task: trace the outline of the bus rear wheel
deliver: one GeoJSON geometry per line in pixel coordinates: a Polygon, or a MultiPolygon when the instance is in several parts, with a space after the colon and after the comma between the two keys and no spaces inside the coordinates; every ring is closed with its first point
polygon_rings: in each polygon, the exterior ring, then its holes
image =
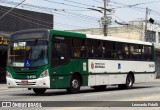
{"type": "Polygon", "coordinates": [[[71,87],[67,88],[67,92],[70,93],[75,94],[73,93],[78,93],[80,90],[81,83],[80,78],[78,75],[73,75],[70,82],[70,86],[71,87]]]}
{"type": "Polygon", "coordinates": [[[46,90],[45,88],[33,88],[33,91],[37,94],[44,94],[46,90]]]}
{"type": "Polygon", "coordinates": [[[133,86],[134,80],[132,75],[130,74],[128,74],[126,80],[126,84],[121,84],[117,86],[121,89],[131,89],[133,86]]]}

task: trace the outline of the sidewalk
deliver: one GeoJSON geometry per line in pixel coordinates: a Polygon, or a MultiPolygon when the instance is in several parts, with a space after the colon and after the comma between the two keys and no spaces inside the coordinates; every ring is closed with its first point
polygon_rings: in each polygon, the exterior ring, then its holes
{"type": "Polygon", "coordinates": [[[23,90],[27,90],[27,88],[8,88],[6,83],[0,83],[0,92],[3,91],[16,91],[23,90]]]}
{"type": "Polygon", "coordinates": [[[0,83],[0,91],[3,90],[7,90],[8,88],[6,83],[0,83]]]}

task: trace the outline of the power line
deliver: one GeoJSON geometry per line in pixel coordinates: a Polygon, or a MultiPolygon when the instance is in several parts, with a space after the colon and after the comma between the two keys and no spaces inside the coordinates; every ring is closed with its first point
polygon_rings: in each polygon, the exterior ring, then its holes
{"type": "Polygon", "coordinates": [[[135,6],[147,4],[158,2],[160,2],[160,0],[156,0],[157,1],[148,2],[146,2],[135,4],[129,6],[135,6]]]}
{"type": "MultiPolygon", "coordinates": [[[[43,0],[45,1],[55,3],[64,5],[77,7],[77,6],[63,3],[51,1],[49,0],[43,0]]],[[[85,16],[90,19],[95,18],[87,15],[79,14],[71,12],[70,13],[76,14],[74,15],[78,15],[82,16],[80,15],[85,16]]],[[[74,2],[70,0],[63,0],[66,1],[70,1],[70,2],[82,4],[83,3],[75,2],[74,2]]],[[[85,7],[79,7],[78,5],[78,8],[83,8],[88,9],[85,7]]],[[[92,5],[87,5],[87,6],[91,6],[92,5]]],[[[93,7],[94,6],[92,6],[92,7],[93,7]]],[[[98,19],[98,18],[97,17],[97,19],[98,19]]]]}
{"type": "Polygon", "coordinates": [[[20,5],[24,2],[26,1],[24,0],[23,1],[19,3],[14,7],[12,8],[1,16],[0,19],[1,19],[10,12],[14,9],[20,5]]]}
{"type": "Polygon", "coordinates": [[[65,1],[72,3],[78,4],[86,6],[87,6],[91,7],[89,6],[94,7],[96,6],[92,5],[94,6],[82,3],[69,0],[62,0],[65,1]]]}
{"type": "MultiPolygon", "coordinates": [[[[68,13],[64,11],[59,11],[58,9],[54,9],[51,11],[55,11],[53,13],[59,16],[64,17],[68,19],[71,19],[75,21],[81,22],[87,24],[85,23],[90,24],[92,24],[93,26],[93,22],[94,24],[94,26],[96,22],[97,24],[97,20],[94,22],[92,20],[91,16],[90,18],[89,18],[85,16],[81,15],[76,15],[75,17],[75,14],[70,12],[71,13],[68,13]]],[[[37,6],[39,7],[35,6],[34,6],[30,5],[35,8],[47,10],[47,13],[49,9],[49,11],[52,9],[50,9],[37,6]]]]}
{"type": "MultiPolygon", "coordinates": [[[[49,24],[53,24],[53,23],[45,21],[44,19],[35,18],[32,16],[21,14],[14,12],[12,12],[13,14],[25,17],[31,19],[42,22],[43,23],[49,24]]],[[[78,21],[86,24],[86,22],[93,25],[92,23],[94,22],[85,21],[83,20],[79,20],[78,21]]],[[[77,19],[73,18],[72,20],[76,20],[77,22],[77,19]]],[[[7,10],[0,8],[1,9],[5,11],[7,10]]],[[[96,23],[95,21],[94,25],[96,23]]],[[[55,13],[58,14],[60,13],[55,13]]],[[[62,16],[63,16],[63,15],[62,14],[62,16]]]]}
{"type": "MultiPolygon", "coordinates": [[[[75,16],[75,13],[69,12],[65,12],[64,10],[52,9],[54,8],[50,9],[48,9],[43,7],[27,4],[27,5],[30,5],[31,7],[43,9],[44,10],[45,9],[46,10],[50,10],[54,11],[54,14],[57,10],[58,13],[55,14],[61,15],[59,14],[62,13],[62,12],[66,14],[72,15],[72,17],[77,17],[77,15],[80,19],[84,19],[87,20],[88,18],[88,22],[86,21],[88,24],[90,20],[91,22],[91,19],[94,19],[95,21],[94,17],[92,17],[87,15],[77,14],[77,12],[75,16]]],[[[43,22],[47,23],[46,22],[41,20],[32,18],[33,17],[29,18],[29,15],[28,17],[24,15],[21,14],[21,16],[26,17],[24,18],[28,18],[26,19],[25,19],[21,17],[15,16],[18,15],[20,16],[20,14],[16,13],[13,13],[16,15],[10,14],[11,15],[18,18],[28,22],[43,26],[48,28],[48,26],[38,23],[32,22],[34,21],[28,20],[29,19],[31,19],[43,22]]],[[[13,5],[14,4],[16,4],[16,2],[8,2],[4,1],[6,2],[3,1],[3,3],[7,3],[8,4],[9,3],[13,5]]],[[[26,4],[22,4],[24,5],[21,7],[26,6],[26,4]]],[[[81,26],[77,26],[75,27],[79,27],[81,26]]],[[[77,20],[76,18],[75,20],[77,20]]],[[[65,23],[64,25],[66,25],[65,23]]],[[[73,28],[73,25],[72,26],[73,28]]]]}
{"type": "MultiPolygon", "coordinates": [[[[43,23],[49,24],[53,24],[53,23],[46,21],[43,19],[38,18],[34,18],[33,16],[21,14],[17,13],[13,11],[10,13],[13,14],[24,17],[30,19],[42,22],[43,23]]],[[[4,9],[0,7],[1,10],[6,11],[8,10],[6,9],[4,9]]]]}
{"type": "MultiPolygon", "coordinates": [[[[50,8],[39,6],[34,5],[30,4],[24,4],[20,6],[24,7],[22,8],[26,7],[30,7],[35,8],[42,10],[46,10],[48,12],[54,11],[55,12],[65,12],[68,10],[62,9],[58,9],[50,8]]],[[[96,19],[97,21],[98,18],[91,16],[81,14],[77,14],[82,17],[82,15],[84,19],[84,16],[86,20],[86,18],[91,19],[96,19]]],[[[14,4],[17,2],[7,2],[7,4],[14,4]]],[[[75,15],[75,13],[69,12],[71,13],[75,15]]]]}
{"type": "Polygon", "coordinates": [[[79,26],[68,24],[67,24],[56,22],[56,24],[58,24],[68,26],[81,28],[87,28],[85,27],[79,26]]]}
{"type": "MultiPolygon", "coordinates": [[[[28,22],[42,26],[49,28],[51,27],[38,23],[34,22],[30,20],[28,20],[24,18],[20,17],[10,13],[7,13],[10,15],[20,19],[28,22]]],[[[0,11],[5,12],[1,10],[0,10],[0,11]]]]}
{"type": "Polygon", "coordinates": [[[64,5],[73,7],[86,9],[88,8],[84,7],[76,5],[72,5],[60,2],[57,2],[49,0],[43,0],[45,1],[54,3],[64,5]]]}
{"type": "MultiPolygon", "coordinates": [[[[130,4],[125,4],[118,2],[111,1],[111,3],[117,4],[125,7],[131,7],[129,8],[134,7],[140,5],[149,4],[157,2],[160,2],[160,0],[155,0],[157,1],[147,2],[140,3],[134,4],[132,4],[128,5],[130,4]]],[[[116,7],[119,8],[124,8],[122,7],[116,7]]]]}
{"type": "Polygon", "coordinates": [[[86,15],[84,15],[76,13],[66,11],[65,13],[67,13],[77,17],[80,17],[86,19],[93,20],[97,20],[98,22],[99,18],[94,17],[86,15]]]}
{"type": "MultiPolygon", "coordinates": [[[[27,19],[21,17],[20,16],[26,17],[33,20],[40,21],[45,23],[52,24],[53,23],[47,22],[39,19],[37,19],[28,16],[30,16],[22,15],[22,14],[19,14],[14,12],[8,14],[15,17],[31,23],[32,23],[46,27],[46,28],[50,28],[49,26],[43,24],[37,23],[27,19]],[[17,15],[14,15],[14,14],[17,14],[17,15]],[[19,15],[18,17],[17,15],[19,15]],[[13,14],[14,13],[14,14],[13,14]]],[[[68,26],[68,27],[78,27],[78,28],[85,28],[81,26],[75,26],[76,25],[64,24],[64,23],[59,23],[57,22],[55,24],[58,24],[62,26],[63,25],[63,26],[68,26]]],[[[0,11],[3,11],[4,12],[2,9],[0,11]]]]}
{"type": "MultiPolygon", "coordinates": [[[[30,6],[34,8],[37,8],[42,10],[42,9],[47,11],[47,12],[51,11],[55,11],[53,13],[59,16],[64,17],[68,19],[71,19],[75,21],[81,22],[87,24],[85,23],[90,24],[92,24],[93,26],[93,22],[95,26],[95,22],[96,24],[98,20],[97,21],[98,17],[97,19],[92,19],[94,18],[90,16],[80,15],[82,14],[76,15],[75,14],[71,12],[67,12],[63,9],[59,10],[60,9],[55,9],[43,7],[33,5],[27,4],[28,5],[24,4],[23,3],[23,5],[22,5],[21,5],[24,9],[24,6],[22,6],[25,5],[26,6],[30,6]]],[[[9,4],[13,4],[14,2],[13,3],[9,3],[9,4]]]]}
{"type": "Polygon", "coordinates": [[[96,0],[91,0],[96,2],[99,3],[103,3],[103,2],[96,0]]]}

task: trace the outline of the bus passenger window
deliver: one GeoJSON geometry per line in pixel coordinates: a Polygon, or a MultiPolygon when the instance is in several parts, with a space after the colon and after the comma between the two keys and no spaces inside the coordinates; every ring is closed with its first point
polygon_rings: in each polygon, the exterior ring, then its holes
{"type": "Polygon", "coordinates": [[[73,56],[76,57],[80,57],[80,49],[75,49],[77,48],[73,49],[73,56]]]}
{"type": "Polygon", "coordinates": [[[61,55],[61,45],[58,41],[56,44],[55,42],[55,56],[53,57],[60,59],[61,55]]]}
{"type": "Polygon", "coordinates": [[[86,49],[84,45],[82,45],[80,55],[82,57],[86,57],[86,49]]]}
{"type": "Polygon", "coordinates": [[[134,45],[130,45],[130,49],[131,57],[132,60],[141,60],[142,58],[141,46],[142,47],[141,45],[133,44],[134,45]]]}
{"type": "Polygon", "coordinates": [[[143,59],[146,60],[153,60],[152,49],[152,47],[148,46],[143,46],[142,51],[143,59]]]}
{"type": "Polygon", "coordinates": [[[116,43],[115,42],[107,41],[105,43],[105,58],[114,59],[118,58],[117,57],[116,47],[116,43]]]}
{"type": "Polygon", "coordinates": [[[115,51],[112,51],[111,53],[111,57],[112,59],[116,59],[117,57],[117,55],[115,51]]]}
{"type": "Polygon", "coordinates": [[[82,58],[86,57],[86,52],[85,43],[85,39],[76,38],[72,38],[72,57],[74,58],[78,58],[82,57],[82,58]]]}
{"type": "Polygon", "coordinates": [[[94,46],[91,46],[89,49],[89,55],[88,53],[89,57],[94,57],[94,51],[95,53],[94,48],[94,46]]]}
{"type": "Polygon", "coordinates": [[[95,52],[95,57],[98,58],[104,58],[105,52],[105,47],[103,42],[102,41],[98,41],[96,45],[95,52]]]}
{"type": "Polygon", "coordinates": [[[118,59],[123,59],[122,51],[118,51],[118,59]]]}

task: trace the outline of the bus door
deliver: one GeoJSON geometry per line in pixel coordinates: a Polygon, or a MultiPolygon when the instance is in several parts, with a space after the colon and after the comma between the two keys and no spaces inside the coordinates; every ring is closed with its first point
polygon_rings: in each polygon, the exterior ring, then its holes
{"type": "Polygon", "coordinates": [[[67,67],[69,66],[67,65],[69,61],[69,51],[71,54],[71,51],[69,49],[69,38],[65,37],[58,36],[54,36],[52,39],[52,48],[51,46],[52,52],[52,56],[51,54],[52,58],[51,63],[52,67],[51,72],[52,73],[51,77],[51,81],[54,81],[54,83],[51,83],[51,88],[65,88],[69,87],[70,83],[70,79],[71,75],[69,75],[70,73],[69,69],[73,70],[72,69],[67,67]]]}
{"type": "Polygon", "coordinates": [[[63,65],[68,63],[68,58],[69,60],[68,55],[68,51],[67,38],[65,37],[55,36],[54,38],[53,36],[52,43],[52,67],[55,67],[63,65]]]}

